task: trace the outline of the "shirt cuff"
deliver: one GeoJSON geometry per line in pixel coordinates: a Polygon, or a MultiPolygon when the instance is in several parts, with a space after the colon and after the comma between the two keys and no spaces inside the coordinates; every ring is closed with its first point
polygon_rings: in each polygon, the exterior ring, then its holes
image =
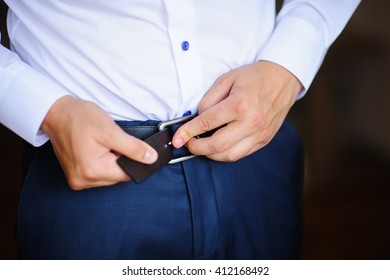
{"type": "Polygon", "coordinates": [[[298,99],[304,95],[311,84],[325,56],[327,49],[325,46],[323,35],[310,24],[302,19],[293,16],[283,18],[277,25],[269,40],[258,56],[258,60],[265,60],[273,62],[287,69],[298,78],[304,87],[298,95],[298,99]]]}
{"type": "Polygon", "coordinates": [[[67,95],[66,91],[46,77],[27,65],[20,61],[16,61],[11,64],[1,73],[2,83],[0,86],[0,119],[3,125],[10,129],[34,146],[39,146],[43,144],[48,140],[48,136],[40,129],[41,124],[47,113],[56,100],[65,95],[67,95]]]}

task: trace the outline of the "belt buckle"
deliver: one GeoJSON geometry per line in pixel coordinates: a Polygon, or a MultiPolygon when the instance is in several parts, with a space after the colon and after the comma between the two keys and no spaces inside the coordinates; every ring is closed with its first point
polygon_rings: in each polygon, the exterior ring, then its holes
{"type": "MultiPolygon", "coordinates": [[[[187,115],[189,116],[185,116],[171,120],[165,121],[159,123],[158,126],[159,131],[161,131],[165,129],[167,129],[171,126],[178,124],[187,122],[194,118],[197,115],[187,115]]],[[[189,156],[184,156],[170,160],[168,163],[169,164],[173,164],[177,163],[194,158],[197,155],[187,155],[189,156]]],[[[168,145],[172,145],[172,142],[170,142],[166,144],[168,145]]]]}

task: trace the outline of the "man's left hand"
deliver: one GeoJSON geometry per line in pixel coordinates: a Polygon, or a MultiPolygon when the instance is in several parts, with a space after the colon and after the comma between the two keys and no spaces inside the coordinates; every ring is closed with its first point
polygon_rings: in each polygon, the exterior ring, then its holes
{"type": "Polygon", "coordinates": [[[240,67],[225,74],[218,79],[208,91],[200,103],[197,117],[180,127],[174,136],[172,142],[177,149],[185,144],[194,155],[202,155],[214,160],[231,162],[236,161],[260,149],[270,142],[282,124],[288,112],[294,103],[302,86],[299,80],[290,72],[284,68],[274,63],[266,61],[261,61],[240,67]],[[219,127],[222,127],[210,137],[196,139],[195,136],[219,127]]]}

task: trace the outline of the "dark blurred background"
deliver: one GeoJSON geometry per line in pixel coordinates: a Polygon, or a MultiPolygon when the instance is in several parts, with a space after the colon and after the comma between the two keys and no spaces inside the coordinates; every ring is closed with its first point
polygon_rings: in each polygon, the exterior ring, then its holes
{"type": "MultiPolygon", "coordinates": [[[[294,106],[289,117],[301,135],[305,147],[306,167],[304,194],[304,236],[302,250],[302,259],[390,259],[390,69],[390,19],[390,1],[386,0],[363,1],[341,36],[331,48],[324,63],[307,95],[294,106]]],[[[14,233],[18,198],[21,179],[21,167],[22,143],[19,138],[0,125],[0,141],[2,148],[0,159],[0,259],[17,259],[14,233]]],[[[6,7],[1,1],[0,12],[2,36],[2,43],[7,45],[7,40],[4,36],[6,7]]]]}

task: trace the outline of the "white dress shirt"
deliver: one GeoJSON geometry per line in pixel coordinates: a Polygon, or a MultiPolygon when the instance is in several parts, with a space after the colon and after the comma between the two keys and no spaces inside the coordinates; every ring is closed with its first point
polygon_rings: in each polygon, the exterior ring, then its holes
{"type": "Polygon", "coordinates": [[[260,60],[272,61],[291,71],[304,85],[301,97],[310,85],[324,58],[329,47],[340,33],[360,1],[352,0],[286,0],[279,14],[275,19],[275,2],[270,0],[113,0],[4,0],[10,9],[8,17],[8,31],[11,42],[11,51],[0,46],[0,122],[37,147],[49,139],[40,129],[42,121],[53,103],[66,94],[94,102],[103,108],[116,120],[143,120],[147,119],[164,120],[175,118],[189,110],[195,113],[199,102],[204,94],[220,75],[243,65],[260,60]]]}

